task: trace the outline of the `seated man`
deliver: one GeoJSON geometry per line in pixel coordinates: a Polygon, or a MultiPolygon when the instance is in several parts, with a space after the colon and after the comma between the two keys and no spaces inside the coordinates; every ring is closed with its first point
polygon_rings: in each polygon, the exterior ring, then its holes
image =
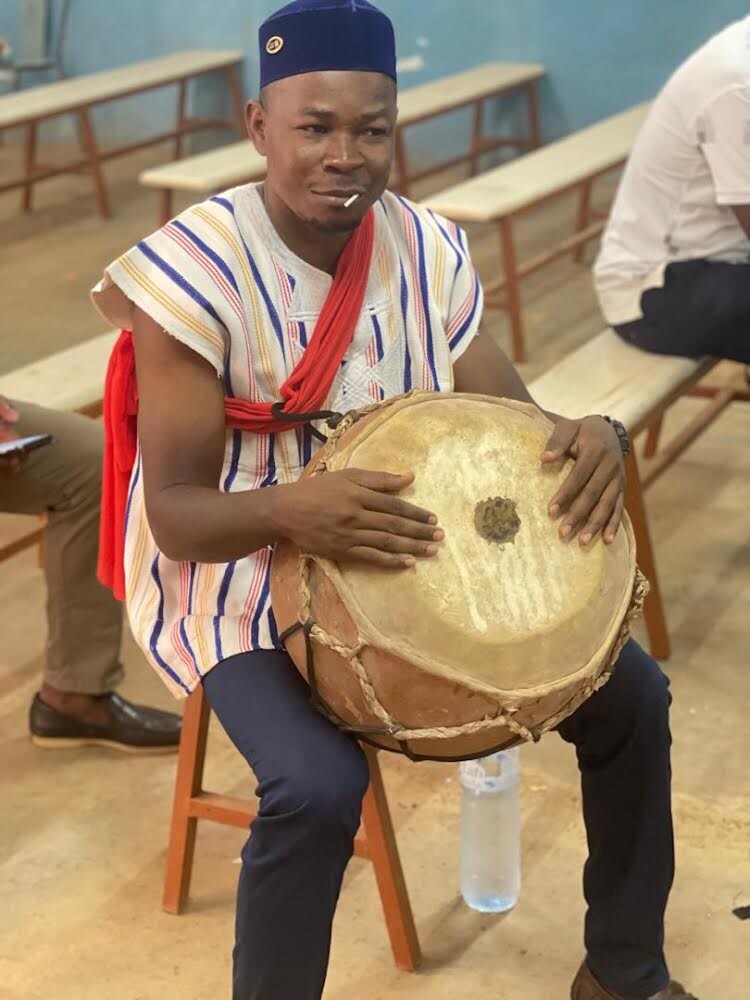
{"type": "Polygon", "coordinates": [[[179,742],[180,718],[172,713],[131,704],[114,691],[124,674],[119,661],[122,620],[121,607],[96,578],[103,440],[101,424],[80,415],[53,411],[26,403],[0,400],[0,443],[22,436],[51,433],[55,442],[29,454],[25,459],[0,458],[0,513],[47,515],[44,542],[48,629],[46,666],[41,690],[34,696],[30,713],[31,739],[36,745],[49,748],[91,745],[106,746],[129,752],[175,751],[179,742]]]}
{"type": "Polygon", "coordinates": [[[659,94],[636,141],[622,179],[594,270],[596,288],[605,318],[624,339],[646,350],[690,357],[713,356],[750,364],[750,20],[748,16],[712,38],[677,70],[659,94]]]}
{"type": "MultiPolygon", "coordinates": [[[[463,234],[449,222],[385,190],[392,164],[397,108],[395,41],[390,21],[366,0],[297,0],[264,23],[260,35],[261,96],[247,109],[250,134],[267,161],[266,182],[237,187],[192,208],[111,263],[93,297],[109,322],[125,328],[110,366],[105,410],[114,441],[126,442],[104,468],[122,470],[110,483],[122,506],[112,505],[116,527],[103,565],[118,593],[125,591],[134,635],[169,688],[182,697],[201,684],[215,713],[259,781],[260,809],[244,852],[237,904],[233,1000],[319,1000],[324,987],[333,917],[368,781],[367,762],[358,745],[314,709],[309,690],[283,648],[272,606],[269,579],[272,548],[282,538],[333,560],[360,560],[398,573],[436,555],[445,537],[432,515],[397,496],[411,484],[411,476],[346,470],[299,479],[316,446],[309,420],[322,409],[349,410],[414,389],[488,394],[530,401],[515,368],[481,327],[482,293],[463,234]],[[137,450],[134,414],[133,349],[137,374],[137,450]]],[[[578,749],[591,857],[585,873],[587,958],[574,981],[573,1000],[648,998],[687,1000],[690,995],[670,979],[663,953],[663,918],[673,874],[667,681],[655,662],[632,641],[623,648],[612,680],[560,726],[561,737],[578,749]]],[[[583,545],[613,542],[622,513],[624,476],[619,434],[600,416],[573,421],[553,417],[556,427],[540,463],[573,456],[574,469],[549,507],[562,539],[583,545]]]]}

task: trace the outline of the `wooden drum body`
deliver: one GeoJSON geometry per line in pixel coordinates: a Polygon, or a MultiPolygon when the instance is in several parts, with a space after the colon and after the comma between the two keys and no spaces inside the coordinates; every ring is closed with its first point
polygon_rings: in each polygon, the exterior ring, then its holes
{"type": "Polygon", "coordinates": [[[419,393],[389,401],[363,417],[349,414],[303,474],[314,475],[349,468],[415,473],[415,483],[401,496],[436,513],[446,536],[435,558],[419,560],[413,569],[389,571],[354,562],[342,564],[302,553],[288,542],[278,545],[272,568],[273,611],[292,659],[310,683],[316,702],[332,720],[376,745],[417,758],[448,760],[478,757],[523,740],[535,740],[565,718],[607,680],[647,588],[636,567],[634,539],[628,516],[610,547],[598,541],[588,548],[562,542],[546,508],[571,467],[570,461],[543,468],[539,460],[553,426],[533,405],[481,396],[419,393]]]}

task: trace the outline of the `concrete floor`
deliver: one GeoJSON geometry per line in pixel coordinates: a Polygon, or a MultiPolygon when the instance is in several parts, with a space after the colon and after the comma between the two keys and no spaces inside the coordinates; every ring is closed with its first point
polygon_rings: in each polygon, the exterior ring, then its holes
{"type": "MultiPolygon", "coordinates": [[[[4,608],[0,666],[0,914],[0,997],[4,1000],[211,1000],[228,996],[234,889],[242,832],[205,824],[199,833],[191,907],[181,918],[164,915],[159,903],[174,772],[174,759],[133,760],[97,750],[44,753],[28,743],[25,712],[40,675],[44,639],[44,586],[32,552],[0,566],[0,605],[4,608]]],[[[667,666],[674,695],[674,791],[678,868],[667,924],[667,948],[674,972],[703,1000],[745,1000],[750,994],[750,925],[733,917],[732,908],[750,902],[750,839],[747,630],[750,560],[747,520],[750,473],[750,408],[736,405],[649,492],[648,503],[675,653],[667,666]]],[[[455,766],[410,763],[388,754],[382,763],[426,963],[417,975],[402,974],[393,967],[372,870],[356,859],[347,872],[336,928],[326,1000],[447,1000],[466,995],[496,1000],[563,1000],[581,956],[581,867],[585,854],[575,762],[569,748],[553,735],[523,751],[523,893],[514,912],[498,919],[474,914],[460,902],[457,874],[459,797],[455,766]]],[[[38,187],[38,211],[22,217],[16,194],[0,197],[4,265],[0,273],[2,311],[1,372],[96,333],[102,325],[85,298],[102,265],[154,225],[156,200],[134,182],[140,167],[168,158],[164,148],[108,165],[115,219],[100,221],[86,177],[62,179],[38,187]]],[[[586,270],[563,260],[525,283],[526,317],[533,362],[522,369],[528,379],[602,327],[586,270]]],[[[214,725],[208,756],[208,786],[245,794],[251,787],[232,747],[214,725]]],[[[170,698],[130,640],[125,642],[126,695],[168,707],[170,698]]],[[[534,250],[567,225],[574,207],[564,202],[528,219],[521,230],[523,247],[534,250]]],[[[483,274],[493,272],[495,236],[477,231],[471,238],[483,274]]],[[[676,407],[668,422],[676,427],[697,404],[687,400],[676,407]]],[[[488,324],[506,344],[505,320],[495,313],[488,324]]],[[[0,173],[16,157],[14,148],[0,147],[0,173]]]]}

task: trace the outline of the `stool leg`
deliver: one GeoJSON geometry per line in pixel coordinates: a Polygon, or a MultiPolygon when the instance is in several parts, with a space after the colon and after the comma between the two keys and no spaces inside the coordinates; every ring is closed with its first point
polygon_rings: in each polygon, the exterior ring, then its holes
{"type": "Polygon", "coordinates": [[[177,767],[171,824],[162,901],[163,908],[170,913],[179,914],[185,905],[189,891],[194,852],[197,820],[189,815],[190,799],[201,792],[209,723],[210,707],[201,685],[188,698],[183,719],[177,767]]]}
{"type": "Polygon", "coordinates": [[[398,967],[407,971],[414,971],[421,964],[421,952],[383,783],[376,752],[370,748],[365,748],[370,770],[370,785],[363,803],[363,824],[368,847],[368,854],[372,861],[380,894],[394,958],[398,967]]]}
{"type": "Polygon", "coordinates": [[[631,451],[626,460],[627,484],[625,494],[625,505],[632,522],[636,540],[638,564],[648,579],[651,588],[644,605],[644,617],[648,633],[651,654],[658,660],[667,660],[671,654],[670,642],[664,612],[643,497],[639,473],[635,454],[631,451]]]}

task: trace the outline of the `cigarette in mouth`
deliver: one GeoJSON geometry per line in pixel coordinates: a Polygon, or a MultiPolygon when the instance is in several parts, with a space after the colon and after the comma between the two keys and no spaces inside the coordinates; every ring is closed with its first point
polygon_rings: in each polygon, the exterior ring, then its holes
{"type": "Polygon", "coordinates": [[[350,207],[360,198],[360,194],[354,194],[344,203],[344,207],[348,209],[350,207]]]}

